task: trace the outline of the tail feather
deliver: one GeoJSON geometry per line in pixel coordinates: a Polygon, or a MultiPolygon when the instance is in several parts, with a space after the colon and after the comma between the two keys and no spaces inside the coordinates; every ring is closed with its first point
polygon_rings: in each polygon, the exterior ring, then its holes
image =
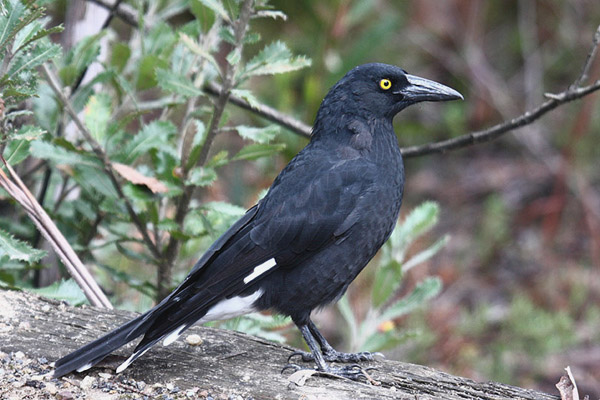
{"type": "Polygon", "coordinates": [[[53,373],[54,377],[60,377],[68,373],[76,370],[80,372],[89,368],[98,363],[113,351],[133,340],[145,332],[136,332],[137,336],[131,337],[130,333],[138,327],[145,315],[142,315],[100,338],[88,344],[60,359],[55,362],[55,369],[53,373]]]}

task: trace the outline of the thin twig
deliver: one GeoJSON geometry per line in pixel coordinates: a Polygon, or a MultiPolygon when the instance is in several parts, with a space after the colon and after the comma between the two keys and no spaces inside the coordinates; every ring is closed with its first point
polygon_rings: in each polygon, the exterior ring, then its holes
{"type": "Polygon", "coordinates": [[[10,177],[0,168],[0,185],[22,206],[36,226],[53,248],[77,283],[82,289],[84,293],[92,305],[111,309],[112,305],[92,276],[83,264],[66,239],[48,215],[16,173],[3,157],[0,156],[1,160],[7,169],[10,177]]]}
{"type": "Polygon", "coordinates": [[[138,27],[138,21],[137,14],[134,9],[130,6],[126,4],[119,4],[115,8],[115,3],[111,4],[105,0],[87,0],[87,1],[98,5],[109,10],[114,10],[114,15],[116,16],[124,22],[133,27],[138,27]]]}
{"type": "MultiPolygon", "coordinates": [[[[295,133],[305,137],[310,138],[311,134],[311,127],[303,122],[280,112],[273,108],[263,104],[252,105],[246,100],[233,94],[229,95],[229,102],[259,115],[270,121],[286,128],[295,133]]],[[[213,96],[218,96],[221,91],[221,86],[215,83],[209,83],[204,88],[205,92],[213,96]]]]}
{"type": "Polygon", "coordinates": [[[134,210],[132,205],[123,192],[121,186],[112,169],[111,162],[101,146],[93,137],[81,120],[73,108],[69,100],[64,94],[61,89],[54,74],[50,70],[46,64],[43,64],[42,69],[50,86],[55,93],[77,127],[103,165],[105,172],[108,176],[119,197],[124,203],[130,217],[136,226],[143,238],[147,246],[157,260],[161,258],[161,254],[157,246],[151,239],[143,223],[140,218],[134,210]]]}
{"type": "Polygon", "coordinates": [[[474,132],[451,139],[438,142],[429,143],[424,145],[405,147],[401,149],[403,157],[407,158],[420,156],[435,153],[441,153],[475,144],[493,140],[505,133],[529,124],[533,122],[554,108],[585,96],[600,89],[600,80],[591,85],[562,92],[556,95],[546,96],[551,98],[536,108],[510,120],[481,131],[474,132]]]}

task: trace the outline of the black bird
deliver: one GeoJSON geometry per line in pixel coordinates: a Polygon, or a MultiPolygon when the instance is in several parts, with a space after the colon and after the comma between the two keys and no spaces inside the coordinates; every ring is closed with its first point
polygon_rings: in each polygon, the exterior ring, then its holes
{"type": "Polygon", "coordinates": [[[274,181],[265,197],[222,235],[199,260],[184,281],[165,299],[149,311],[93,342],[56,361],[54,375],[58,377],[75,370],[80,372],[89,368],[123,345],[143,335],[134,352],[116,371],[121,372],[156,343],[170,344],[194,323],[228,318],[260,310],[270,310],[290,316],[302,333],[311,353],[297,352],[305,361],[314,360],[318,371],[357,379],[363,373],[356,366],[332,367],[326,361],[353,362],[373,359],[373,354],[367,352],[354,354],[338,352],[331,347],[310,319],[312,310],[336,301],[389,237],[397,221],[403,193],[404,177],[403,162],[392,123],[393,117],[407,106],[423,101],[444,101],[463,98],[460,93],[441,84],[406,73],[402,68],[373,62],[354,68],[332,87],[319,108],[309,144],[291,160],[274,181]]]}

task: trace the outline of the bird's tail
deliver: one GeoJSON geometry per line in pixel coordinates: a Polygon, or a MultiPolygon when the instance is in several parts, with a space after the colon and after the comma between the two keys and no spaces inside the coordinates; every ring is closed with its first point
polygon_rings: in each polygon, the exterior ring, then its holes
{"type": "Polygon", "coordinates": [[[68,373],[76,370],[80,372],[90,368],[105,358],[108,354],[138,337],[144,333],[144,329],[140,330],[140,324],[147,315],[147,313],[138,317],[100,338],[88,344],[60,359],[55,362],[55,368],[53,374],[54,377],[60,377],[68,373]]]}

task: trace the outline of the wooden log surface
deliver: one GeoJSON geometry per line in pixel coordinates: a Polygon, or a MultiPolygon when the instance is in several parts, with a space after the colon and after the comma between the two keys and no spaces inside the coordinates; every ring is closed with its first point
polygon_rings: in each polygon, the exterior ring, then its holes
{"type": "MultiPolygon", "coordinates": [[[[124,386],[143,381],[129,398],[151,398],[143,389],[157,384],[171,389],[171,394],[164,398],[261,399],[421,399],[515,399],[556,400],[560,397],[535,391],[492,382],[477,382],[438,371],[427,367],[389,360],[363,364],[378,367],[370,374],[381,385],[371,385],[311,375],[302,385],[289,381],[290,373],[280,374],[281,369],[294,349],[242,333],[197,326],[193,326],[179,340],[167,347],[157,345],[122,373],[115,377],[114,370],[131,352],[131,346],[119,350],[98,367],[80,374],[71,374],[61,380],[38,379],[46,384],[39,384],[18,376],[5,381],[22,388],[24,384],[35,399],[36,390],[43,391],[42,386],[52,387],[54,392],[68,384],[81,388],[91,386],[82,384],[98,377],[90,388],[99,391],[102,387],[106,395],[121,393],[110,382],[124,386]],[[195,347],[187,344],[184,338],[192,334],[198,334],[203,342],[195,347]]],[[[22,292],[0,291],[0,353],[4,364],[9,363],[14,356],[51,362],[120,325],[135,315],[130,312],[99,309],[87,306],[75,308],[61,302],[22,292]]],[[[19,398],[10,396],[12,388],[0,389],[0,398],[19,398]]],[[[9,368],[5,366],[0,371],[6,375],[9,368]]],[[[87,398],[102,398],[89,394],[87,398]]]]}

